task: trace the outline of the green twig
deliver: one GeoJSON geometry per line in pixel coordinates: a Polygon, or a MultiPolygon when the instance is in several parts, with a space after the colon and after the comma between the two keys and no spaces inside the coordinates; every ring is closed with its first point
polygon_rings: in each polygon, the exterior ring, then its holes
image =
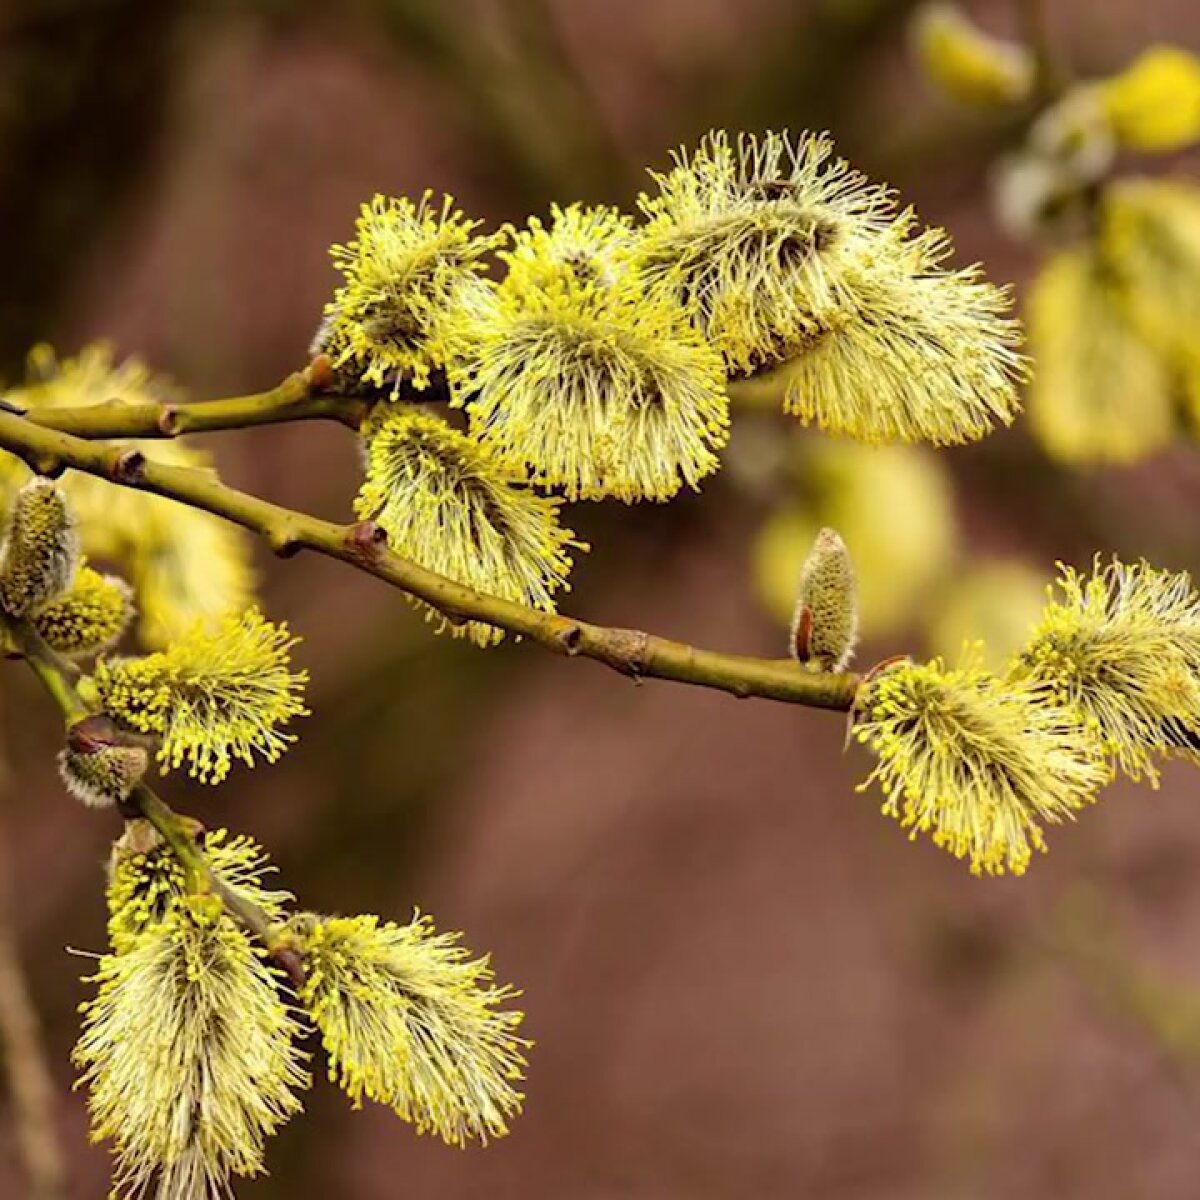
{"type": "Polygon", "coordinates": [[[182,435],[307,420],[331,420],[357,429],[369,408],[368,399],[321,390],[324,359],[317,359],[309,368],[291,375],[276,387],[261,393],[212,400],[171,403],[127,402],[117,398],[95,405],[53,408],[34,408],[23,414],[27,420],[42,427],[89,439],[135,438],[140,439],[170,438],[182,435]]]}
{"type": "Polygon", "coordinates": [[[454,622],[476,621],[490,624],[563,655],[591,658],[635,679],[656,677],[725,691],[740,697],[755,696],[843,712],[851,709],[859,680],[854,674],[821,674],[809,672],[790,659],[765,659],[706,650],[637,630],[603,627],[568,616],[539,611],[473,589],[425,569],[387,549],[385,532],[372,522],[341,525],[286,508],[224,485],[213,472],[154,463],[135,450],[123,449],[40,426],[28,417],[0,411],[0,447],[20,456],[36,470],[50,474],[70,467],[124,486],[158,494],[226,518],[261,536],[280,557],[307,549],[351,565],[427,603],[454,622]]]}
{"type": "MultiPolygon", "coordinates": [[[[227,886],[211,868],[196,840],[196,823],[178,813],[147,784],[139,783],[121,807],[126,819],[142,818],[150,824],[169,847],[183,868],[191,891],[212,893],[220,898],[233,917],[262,942],[269,952],[296,983],[302,978],[302,967],[291,948],[290,940],[281,928],[272,923],[264,911],[227,886]]],[[[96,714],[79,693],[69,672],[26,622],[8,621],[7,627],[12,640],[59,708],[68,727],[96,714]]]]}

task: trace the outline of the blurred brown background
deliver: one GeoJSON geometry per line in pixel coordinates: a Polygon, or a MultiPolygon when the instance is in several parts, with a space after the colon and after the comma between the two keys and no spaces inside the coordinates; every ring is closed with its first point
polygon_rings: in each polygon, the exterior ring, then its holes
{"type": "MultiPolygon", "coordinates": [[[[272,1177],[238,1187],[244,1197],[536,1197],[1120,1200],[1200,1195],[1200,784],[1194,768],[1170,768],[1160,793],[1119,785],[1076,827],[1057,831],[1025,880],[981,881],[926,843],[912,843],[853,786],[870,768],[833,716],[658,683],[637,687],[594,666],[511,645],[486,653],[432,635],[395,592],[320,560],[261,558],[266,608],[304,634],[314,713],[297,748],[275,769],[241,770],[217,793],[171,780],[166,795],[211,824],[228,823],[263,840],[308,907],[406,918],[416,903],[494,957],[500,977],[523,985],[533,1052],[526,1114],[500,1144],[459,1152],[420,1138],[382,1109],[356,1114],[325,1084],[271,1150],[272,1177]]],[[[996,279],[1025,280],[1033,258],[994,231],[981,181],[1005,129],[954,110],[917,80],[905,55],[906,2],[878,0],[5,0],[0,6],[0,375],[15,378],[28,343],[48,337],[65,352],[105,335],[207,396],[266,387],[298,364],[334,279],[326,256],[369,194],[451,190],[466,210],[499,222],[575,198],[631,203],[644,167],[709,128],[829,128],[856,165],[895,184],[996,279]]],[[[64,949],[103,947],[102,864],[114,822],[71,805],[53,774],[54,715],[15,668],[2,696],[9,769],[2,810],[21,947],[51,1043],[76,1198],[105,1195],[107,1153],[87,1146],[83,1096],[69,1092],[81,963],[64,949]]],[[[747,553],[764,501],[721,477],[701,495],[666,507],[577,507],[570,518],[595,546],[577,569],[571,611],[724,649],[777,654],[782,635],[753,599],[747,553]]],[[[1070,476],[1044,462],[1019,430],[948,456],[970,543],[1050,564],[1115,549],[1176,566],[1200,566],[1200,451],[1184,448],[1135,471],[1070,476]]],[[[357,482],[354,440],[337,427],[284,427],[209,439],[230,481],[342,520],[357,482]]],[[[1200,45],[1200,10],[1193,0],[1047,0],[1055,41],[1081,71],[1111,69],[1154,40],[1200,45]]],[[[23,1195],[7,1108],[0,1106],[0,1197],[23,1195]]],[[[993,31],[1016,31],[1015,3],[970,5],[993,31]]],[[[920,644],[868,642],[863,662],[920,644]]]]}

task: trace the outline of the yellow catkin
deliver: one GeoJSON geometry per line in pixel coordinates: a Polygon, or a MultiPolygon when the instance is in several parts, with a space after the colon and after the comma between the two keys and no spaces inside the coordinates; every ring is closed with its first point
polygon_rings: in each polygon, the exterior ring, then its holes
{"type": "Polygon", "coordinates": [[[1096,85],[1105,114],[1118,141],[1131,149],[1153,153],[1180,150],[1200,140],[1200,58],[1178,47],[1160,44],[1145,50],[1122,72],[1096,85]]]}
{"type": "Polygon", "coordinates": [[[715,131],[690,155],[680,153],[673,171],[655,177],[658,191],[639,200],[648,219],[634,261],[649,286],[672,297],[723,356],[729,373],[739,376],[777,367],[787,410],[824,429],[872,442],[920,441],[948,444],[973,440],[1012,420],[1018,408],[1016,385],[1023,375],[1018,326],[1008,317],[1010,294],[984,280],[977,268],[945,270],[950,243],[943,230],[920,230],[912,212],[898,213],[891,191],[871,183],[833,155],[832,143],[822,135],[741,137],[735,142],[715,131]]]}
{"type": "Polygon", "coordinates": [[[973,874],[1024,873],[1035,850],[1045,850],[1043,826],[1067,820],[1090,802],[1109,776],[1098,746],[1074,711],[1055,702],[1047,690],[1027,681],[1003,680],[970,664],[952,671],[939,660],[927,664],[899,663],[884,670],[866,683],[857,703],[855,737],[876,752],[879,762],[865,785],[878,781],[887,797],[882,810],[916,835],[927,832],[938,847],[969,861],[973,874]]]}
{"type": "Polygon", "coordinates": [[[31,620],[44,642],[59,653],[72,658],[93,656],[114,646],[124,633],[134,613],[132,590],[124,581],[114,576],[102,574],[83,564],[69,589],[37,609],[31,620]]]}
{"type": "MultiPolygon", "coordinates": [[[[435,416],[398,405],[378,410],[364,430],[367,463],[366,478],[355,502],[357,515],[380,522],[394,551],[433,571],[484,592],[545,611],[554,611],[554,592],[567,586],[572,548],[585,549],[559,522],[559,500],[539,496],[523,484],[519,473],[492,458],[476,441],[435,416]]],[[[502,629],[474,622],[449,628],[484,647],[502,640],[502,629]]],[[[429,617],[445,628],[445,618],[426,606],[429,617]]]]}
{"type": "Polygon", "coordinates": [[[1040,270],[1028,301],[1030,347],[1035,366],[1029,391],[1029,419],[1035,436],[1050,455],[1065,462],[1133,463],[1164,448],[1176,433],[1172,373],[1167,358],[1140,333],[1127,310],[1120,281],[1091,246],[1081,246],[1055,252],[1040,270]]]}
{"type": "Polygon", "coordinates": [[[305,947],[307,976],[299,995],[320,1031],[330,1062],[330,1075],[357,1106],[365,1098],[385,1104],[422,1133],[431,1132],[454,1145],[503,1136],[523,1101],[518,1086],[524,1072],[527,1042],[516,1034],[523,1014],[500,1007],[518,995],[511,988],[495,986],[488,959],[472,959],[454,933],[436,933],[429,919],[418,914],[410,924],[398,925],[369,916],[307,920],[301,935],[305,947]]]}
{"type": "Polygon", "coordinates": [[[889,238],[881,239],[877,255],[855,272],[854,304],[829,317],[809,345],[780,371],[787,411],[822,429],[872,443],[958,444],[977,440],[1015,419],[1020,407],[1017,385],[1027,374],[1025,361],[1019,353],[1020,329],[1007,315],[1012,303],[1010,292],[986,281],[977,266],[949,272],[942,265],[951,248],[942,230],[928,230],[915,237],[907,237],[907,220],[900,220],[889,238]]]}
{"type": "Polygon", "coordinates": [[[333,262],[346,279],[326,309],[326,318],[317,348],[329,352],[336,366],[370,386],[395,390],[405,383],[420,390],[427,386],[432,372],[447,364],[446,321],[463,302],[487,287],[482,277],[485,256],[499,244],[504,234],[480,235],[480,222],[466,218],[449,195],[436,202],[429,191],[419,201],[378,195],[362,207],[352,242],[332,247],[333,262]]]}
{"type": "Polygon", "coordinates": [[[1020,103],[1030,95],[1035,75],[1033,56],[1025,46],[989,35],[975,25],[955,4],[937,2],[923,4],[916,14],[912,29],[914,55],[924,74],[952,99],[975,107],[992,108],[1020,103]]]}
{"type": "Polygon", "coordinates": [[[728,438],[728,405],[720,356],[690,325],[672,298],[645,289],[641,275],[629,266],[631,225],[610,209],[557,210],[548,228],[536,221],[516,236],[512,252],[504,255],[510,271],[497,290],[462,310],[454,333],[458,355],[449,372],[457,402],[467,408],[472,434],[494,455],[542,485],[559,488],[571,499],[668,500],[685,486],[694,488],[719,466],[718,454],[728,438]]]}
{"type": "Polygon", "coordinates": [[[38,477],[21,487],[13,499],[0,548],[0,606],[12,617],[26,617],[70,587],[74,581],[79,561],[79,542],[74,518],[64,494],[54,481],[38,477]]]}
{"type": "Polygon", "coordinates": [[[657,188],[638,199],[647,221],[638,244],[637,266],[651,288],[668,293],[723,356],[730,374],[747,374],[802,353],[833,317],[853,307],[854,269],[871,255],[871,246],[894,219],[895,202],[887,188],[873,184],[834,155],[831,141],[823,135],[766,133],[762,138],[745,135],[733,141],[722,131],[713,131],[692,152],[678,151],[672,171],[651,174],[657,188]]]}
{"type": "Polygon", "coordinates": [[[1157,760],[1168,754],[1200,760],[1200,600],[1188,574],[1155,569],[1144,562],[1102,564],[1098,557],[1088,574],[1064,566],[1048,606],[1010,669],[1014,678],[1029,680],[1052,691],[1058,701],[1078,710],[1116,766],[1135,779],[1158,780],[1157,760]]]}
{"type": "Polygon", "coordinates": [[[203,782],[220,783],[236,759],[252,767],[256,756],[275,762],[296,738],[283,728],[296,717],[308,714],[302,699],[308,673],[290,668],[290,652],[299,640],[291,636],[286,625],[268,622],[256,609],[213,623],[200,622],[166,650],[141,658],[100,659],[93,678],[103,710],[128,729],[162,737],[158,757],[164,771],[186,765],[189,773],[203,782]]]}
{"type": "Polygon", "coordinates": [[[843,540],[835,530],[823,528],[818,533],[802,569],[793,618],[791,640],[792,652],[797,660],[815,670],[833,672],[844,671],[852,657],[858,633],[858,613],[856,579],[853,562],[843,540]]]}
{"type": "Polygon", "coordinates": [[[158,1197],[189,1200],[226,1195],[232,1178],[255,1176],[264,1170],[265,1140],[302,1107],[297,1092],[309,1083],[297,1041],[302,1031],[280,996],[279,981],[243,932],[231,922],[214,896],[186,897],[170,914],[98,962],[95,997],[83,1006],[83,1029],[73,1057],[87,1091],[93,1139],[113,1142],[115,1160],[114,1191],[139,1197],[155,1186],[158,1197]]]}

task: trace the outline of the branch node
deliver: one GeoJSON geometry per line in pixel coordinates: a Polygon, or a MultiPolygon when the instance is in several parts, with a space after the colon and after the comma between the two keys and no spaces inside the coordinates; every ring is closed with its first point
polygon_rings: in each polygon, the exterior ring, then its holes
{"type": "Polygon", "coordinates": [[[557,639],[563,650],[569,656],[575,656],[580,652],[583,635],[583,630],[579,624],[573,622],[566,625],[557,635],[557,639]]]}
{"type": "Polygon", "coordinates": [[[386,550],[388,539],[386,530],[375,521],[369,520],[360,522],[349,527],[344,540],[347,548],[358,561],[370,562],[378,558],[382,552],[386,550]]]}
{"type": "Polygon", "coordinates": [[[612,629],[606,641],[604,658],[612,667],[640,683],[645,671],[650,635],[644,631],[625,629],[612,629]]]}
{"type": "Polygon", "coordinates": [[[156,420],[156,425],[160,433],[166,437],[175,437],[180,433],[181,429],[180,413],[175,406],[168,405],[162,408],[156,420]]]}
{"type": "Polygon", "coordinates": [[[140,451],[131,449],[123,452],[116,459],[111,468],[110,474],[114,481],[126,485],[137,485],[143,481],[146,458],[140,451]]]}
{"type": "Polygon", "coordinates": [[[288,529],[277,533],[268,534],[268,542],[273,554],[282,559],[291,558],[303,548],[303,540],[288,529]]]}

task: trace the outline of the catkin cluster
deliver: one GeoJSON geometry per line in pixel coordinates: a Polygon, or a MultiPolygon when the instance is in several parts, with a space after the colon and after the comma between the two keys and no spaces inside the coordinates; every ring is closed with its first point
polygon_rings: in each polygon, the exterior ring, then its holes
{"type": "MultiPolygon", "coordinates": [[[[362,429],[367,478],[355,502],[358,515],[378,522],[399,551],[421,565],[493,594],[549,611],[571,568],[569,549],[585,549],[558,520],[561,500],[666,501],[718,470],[730,430],[729,382],[752,374],[768,377],[778,403],[805,423],[870,442],[964,443],[1014,419],[1023,365],[1007,292],[985,281],[976,268],[950,269],[948,238],[898,208],[894,195],[838,159],[827,136],[771,134],[733,139],[717,131],[653,179],[634,216],[606,207],[556,206],[547,218],[487,233],[449,200],[376,197],[362,208],[353,239],[332,251],[343,280],[327,307],[313,349],[329,356],[337,388],[373,397],[374,412],[362,429]]],[[[449,627],[483,645],[498,641],[501,632],[472,623],[449,627]]]]}
{"type": "MultiPolygon", "coordinates": [[[[342,276],[315,337],[323,387],[364,400],[363,476],[353,510],[385,531],[392,552],[480,593],[550,612],[583,545],[561,519],[566,502],[668,500],[718,471],[731,433],[730,384],[747,384],[808,426],[886,447],[864,471],[854,448],[829,452],[827,470],[870,479],[870,487],[840,489],[838,525],[819,530],[794,588],[790,645],[796,672],[845,673],[859,637],[859,577],[847,543],[874,536],[888,565],[880,621],[929,592],[950,556],[953,530],[935,538],[937,566],[917,571],[903,514],[879,522],[877,497],[897,482],[915,501],[920,533],[948,526],[938,482],[901,443],[968,443],[1013,420],[1026,367],[1007,291],[950,262],[950,241],[840,159],[825,135],[732,137],[715,131],[652,179],[634,214],[577,205],[490,232],[446,198],[373,198],[332,260],[342,276]]],[[[0,620],[8,645],[52,675],[74,718],[59,764],[68,790],[89,806],[116,806],[128,821],[109,870],[109,951],[99,960],[76,1054],[97,1137],[113,1143],[116,1194],[207,1200],[265,1169],[267,1140],[298,1111],[311,1079],[303,1040],[316,1031],[331,1078],[357,1107],[369,1099],[455,1146],[502,1136],[520,1109],[526,1047],[512,989],[495,983],[491,967],[418,912],[409,923],[297,911],[254,842],[163,819],[145,779],[150,762],[219,785],[237,763],[275,762],[293,743],[308,676],[291,662],[298,639],[253,606],[244,542],[206,514],[83,476],[51,484],[4,455],[0,490],[9,503],[0,555],[0,620]],[[115,653],[138,605],[143,653],[115,653]],[[122,564],[133,586],[86,565],[81,555],[122,564]]],[[[1067,569],[1022,649],[1000,668],[889,661],[859,682],[851,731],[875,752],[884,812],[986,874],[1023,873],[1050,826],[1075,817],[1117,771],[1156,782],[1164,758],[1200,759],[1200,601],[1188,576],[1098,560],[1087,574],[1067,569]]],[[[1128,180],[1094,198],[1089,236],[1048,263],[1030,305],[1042,370],[1035,386],[1035,429],[1062,455],[1129,460],[1162,443],[1175,426],[1181,395],[1200,414],[1200,207],[1186,185],[1128,180]]],[[[1163,149],[1200,135],[1200,91],[1187,60],[1161,55],[1140,60],[1125,76],[1066,95],[1032,133],[1059,186],[1094,184],[1105,143],[1163,149]],[[1164,119],[1152,99],[1166,93],[1195,101],[1164,119]]],[[[1023,48],[986,38],[941,5],[922,16],[916,43],[932,77],[972,103],[1010,105],[1030,99],[1037,70],[1023,48]]],[[[26,384],[8,397],[16,408],[168,402],[174,393],[140,367],[96,346],[63,363],[36,349],[26,384]]],[[[146,453],[179,466],[206,467],[192,448],[172,440],[146,453]]],[[[477,620],[449,627],[485,647],[503,632],[477,620]]]]}
{"type": "MultiPolygon", "coordinates": [[[[1183,433],[1194,436],[1200,425],[1200,406],[1195,328],[1200,315],[1200,190],[1186,177],[1159,179],[1122,174],[1121,150],[1146,155],[1176,152],[1200,144],[1200,57],[1177,46],[1159,45],[1145,50],[1117,74],[1060,87],[1040,79],[1044,100],[1021,147],[996,165],[994,195],[996,213],[1010,233],[1037,241],[1046,251],[1027,308],[1030,350],[1035,363],[1028,403],[1032,431],[1049,455],[1068,463],[1130,464],[1159,451],[1183,433]]],[[[1002,41],[983,32],[952,4],[923,4],[913,28],[917,58],[928,78],[957,101],[1000,110],[1036,102],[1040,68],[1030,47],[1002,41]]]]}
{"type": "Polygon", "coordinates": [[[453,1144],[502,1136],[520,1107],[525,1041],[518,1035],[521,1013],[503,1006],[518,993],[495,985],[486,959],[473,959],[452,934],[438,934],[426,916],[402,926],[373,917],[329,918],[291,911],[292,895],[268,886],[272,869],[263,850],[249,839],[218,831],[196,835],[210,878],[197,882],[144,822],[134,821],[113,850],[108,889],[110,950],[99,960],[74,1057],[87,1090],[93,1135],[114,1145],[116,1193],[199,1200],[228,1195],[231,1181],[264,1172],[268,1138],[302,1109],[301,1093],[312,1084],[303,1042],[314,1027],[329,1057],[329,1075],[358,1107],[365,1097],[388,1106],[420,1132],[432,1132],[453,1144]],[[286,976],[268,950],[237,924],[215,889],[257,907],[275,930],[275,943],[300,969],[286,976]]]}
{"type": "Polygon", "coordinates": [[[969,862],[975,873],[1024,872],[1034,850],[1044,849],[1043,827],[1073,818],[1118,771],[1157,784],[1160,764],[1171,757],[1200,762],[1200,598],[1188,574],[1158,570],[1145,563],[1097,562],[1087,574],[1064,566],[1045,609],[1020,650],[1001,672],[984,671],[971,658],[954,670],[937,661],[925,665],[899,661],[869,675],[861,687],[854,714],[854,735],[876,753],[880,761],[868,782],[879,782],[886,795],[884,810],[914,832],[928,832],[937,844],[969,862]]]}
{"type": "MultiPolygon", "coordinates": [[[[518,993],[494,982],[491,967],[419,913],[406,925],[371,917],[324,917],[294,910],[292,895],[271,886],[268,857],[254,842],[172,818],[173,839],[164,837],[138,814],[162,805],[143,785],[153,749],[164,771],[183,766],[203,783],[221,783],[235,762],[275,761],[295,739],[285,728],[304,709],[305,672],[291,669],[290,653],[298,640],[253,609],[214,621],[198,621],[165,649],[142,655],[109,655],[131,616],[131,588],[80,564],[73,507],[58,484],[37,478],[16,492],[0,550],[0,620],[12,647],[56,672],[60,654],[97,659],[73,702],[93,709],[70,726],[59,766],[68,791],[90,807],[120,806],[128,825],[113,851],[107,888],[109,949],[98,961],[74,1057],[87,1091],[94,1138],[112,1143],[114,1196],[207,1200],[229,1195],[232,1181],[263,1172],[268,1139],[302,1108],[301,1094],[311,1083],[303,1042],[315,1029],[328,1055],[328,1073],[358,1107],[365,1098],[386,1105],[417,1129],[458,1145],[502,1136],[519,1110],[527,1041],[518,1033],[523,1015],[509,1006],[518,993]]],[[[71,689],[64,667],[58,687],[71,689]]]]}

